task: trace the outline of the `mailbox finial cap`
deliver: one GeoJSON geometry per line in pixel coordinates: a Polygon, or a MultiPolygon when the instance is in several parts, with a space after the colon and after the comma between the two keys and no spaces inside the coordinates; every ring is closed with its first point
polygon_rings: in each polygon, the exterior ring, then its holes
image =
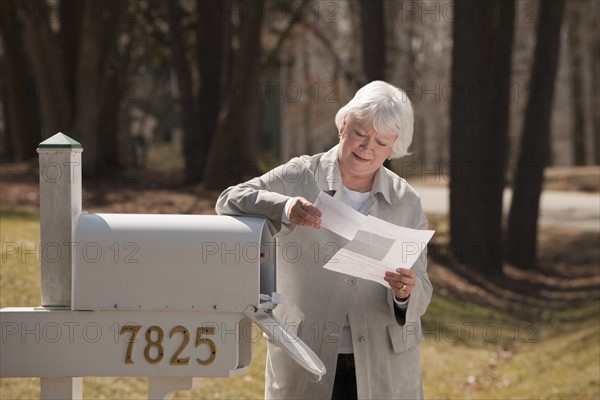
{"type": "Polygon", "coordinates": [[[82,147],[80,143],[66,135],[60,132],[45,140],[38,145],[38,150],[43,149],[81,149],[82,147]]]}

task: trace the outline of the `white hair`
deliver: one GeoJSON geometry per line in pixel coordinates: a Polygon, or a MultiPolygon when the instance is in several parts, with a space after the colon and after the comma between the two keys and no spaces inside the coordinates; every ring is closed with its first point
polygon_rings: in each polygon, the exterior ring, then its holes
{"type": "Polygon", "coordinates": [[[391,154],[391,158],[399,158],[409,154],[408,149],[412,141],[414,120],[413,109],[410,100],[404,91],[388,83],[381,81],[374,81],[360,88],[351,100],[336,113],[335,121],[337,127],[340,131],[344,120],[348,115],[373,126],[376,132],[382,134],[392,134],[397,137],[393,145],[391,154]]]}

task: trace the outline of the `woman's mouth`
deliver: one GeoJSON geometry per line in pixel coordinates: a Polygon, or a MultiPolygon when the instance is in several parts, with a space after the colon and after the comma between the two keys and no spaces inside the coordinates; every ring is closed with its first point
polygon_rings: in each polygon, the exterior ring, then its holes
{"type": "Polygon", "coordinates": [[[363,158],[359,156],[355,153],[353,153],[353,154],[355,158],[356,159],[360,162],[369,162],[370,160],[363,158]]]}

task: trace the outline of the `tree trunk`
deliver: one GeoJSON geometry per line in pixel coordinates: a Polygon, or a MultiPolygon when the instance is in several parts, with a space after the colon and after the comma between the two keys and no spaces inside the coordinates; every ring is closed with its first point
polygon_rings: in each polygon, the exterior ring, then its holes
{"type": "MultiPolygon", "coordinates": [[[[590,90],[591,96],[591,102],[592,108],[591,112],[592,118],[592,122],[593,158],[593,163],[596,165],[600,165],[600,113],[597,111],[600,110],[600,74],[597,72],[600,71],[600,35],[596,33],[596,34],[591,35],[591,47],[590,52],[593,56],[589,57],[591,61],[589,64],[591,68],[590,74],[591,78],[592,90],[590,90]]],[[[587,6],[591,8],[590,16],[592,23],[597,23],[597,18],[600,13],[600,4],[597,2],[589,2],[587,6]]]]}
{"type": "MultiPolygon", "coordinates": [[[[426,126],[425,119],[419,116],[419,108],[423,103],[419,101],[413,102],[414,112],[414,134],[411,146],[411,154],[403,158],[400,162],[401,167],[400,171],[423,171],[427,169],[426,150],[426,126]]],[[[407,26],[406,33],[406,37],[401,41],[406,49],[402,49],[399,45],[400,51],[404,50],[407,54],[405,69],[406,82],[417,87],[417,82],[419,74],[417,63],[417,58],[419,50],[412,45],[413,38],[417,35],[416,28],[419,23],[418,13],[411,13],[408,17],[406,22],[407,26]]],[[[413,10],[418,8],[417,0],[411,0],[408,4],[413,10]]]]}
{"type": "Polygon", "coordinates": [[[537,227],[539,211],[539,201],[542,189],[544,169],[546,165],[549,150],[550,122],[556,74],[559,56],[560,34],[565,3],[564,0],[555,0],[540,2],[541,11],[537,29],[537,35],[534,59],[531,74],[531,89],[526,109],[516,176],[513,189],[513,195],[509,218],[507,236],[507,259],[521,269],[529,269],[535,267],[536,259],[537,227]]]}
{"type": "Polygon", "coordinates": [[[4,54],[7,90],[3,90],[2,99],[5,106],[6,120],[5,126],[6,142],[11,147],[7,153],[11,154],[12,161],[22,161],[36,156],[36,148],[41,138],[38,130],[33,129],[32,123],[37,118],[32,118],[33,114],[37,113],[37,108],[29,109],[25,93],[26,89],[25,85],[29,82],[27,74],[27,61],[24,53],[21,39],[22,30],[16,19],[10,17],[18,4],[14,1],[9,0],[0,2],[0,13],[6,17],[0,25],[0,35],[4,48],[4,54]]]}
{"type": "MultiPolygon", "coordinates": [[[[80,138],[83,147],[86,153],[84,167],[84,173],[88,176],[97,176],[103,166],[104,158],[104,147],[100,137],[102,132],[100,128],[105,102],[105,96],[115,95],[108,92],[107,78],[108,62],[112,52],[119,23],[118,17],[121,13],[124,2],[115,2],[111,0],[100,0],[93,3],[94,11],[101,10],[102,18],[84,18],[82,25],[79,53],[79,58],[77,64],[77,83],[80,89],[79,94],[76,99],[77,111],[72,130],[76,138],[80,138]]],[[[90,6],[90,2],[86,2],[85,7],[90,6]]]]}
{"type": "Polygon", "coordinates": [[[207,167],[211,169],[206,171],[206,186],[211,189],[221,189],[227,186],[257,174],[256,160],[258,148],[260,102],[251,98],[253,88],[260,87],[259,77],[260,55],[261,44],[260,35],[262,25],[264,0],[243,0],[239,2],[240,11],[249,7],[260,12],[252,12],[252,19],[246,15],[240,15],[239,36],[239,47],[235,55],[230,82],[225,86],[223,104],[219,117],[216,134],[211,144],[208,160],[207,167]]]}
{"type": "Polygon", "coordinates": [[[460,261],[490,276],[502,274],[502,199],[507,152],[510,78],[515,1],[495,0],[486,2],[455,1],[454,41],[452,74],[453,96],[451,107],[451,133],[450,154],[451,158],[450,185],[450,225],[452,250],[460,261]]]}
{"type": "Polygon", "coordinates": [[[60,8],[60,20],[59,41],[61,52],[63,74],[66,86],[69,89],[64,92],[68,97],[70,107],[72,112],[71,117],[76,113],[76,96],[81,94],[81,88],[77,87],[76,77],[77,71],[77,65],[83,15],[83,8],[86,0],[60,0],[59,6],[60,8]]]}
{"type": "Polygon", "coordinates": [[[71,113],[64,76],[55,41],[55,36],[49,26],[48,13],[42,12],[43,6],[36,0],[26,0],[23,4],[28,9],[25,18],[25,23],[32,64],[37,83],[42,119],[42,127],[41,138],[47,138],[59,132],[68,132],[70,127],[71,113]]]}
{"type": "Polygon", "coordinates": [[[226,10],[230,7],[230,3],[225,1],[214,2],[216,1],[197,0],[197,43],[198,65],[200,84],[198,95],[198,127],[200,131],[200,147],[197,151],[197,158],[199,169],[204,167],[211,143],[216,131],[218,116],[221,105],[221,96],[227,71],[226,58],[229,51],[228,22],[226,10]]]}
{"type": "Polygon", "coordinates": [[[585,158],[585,151],[586,147],[585,138],[585,116],[584,93],[582,78],[582,49],[581,24],[582,20],[581,9],[582,3],[578,1],[573,1],[568,4],[569,9],[568,18],[568,42],[570,66],[570,80],[572,103],[573,108],[572,119],[573,158],[575,166],[582,166],[586,164],[585,158]]]}
{"type": "Polygon", "coordinates": [[[116,173],[122,166],[119,157],[119,130],[118,121],[120,100],[118,87],[119,83],[118,76],[118,72],[113,68],[109,68],[109,71],[105,87],[110,95],[103,97],[103,102],[102,117],[100,122],[99,131],[103,133],[102,160],[103,164],[112,168],[116,173]]]}
{"type": "Polygon", "coordinates": [[[260,78],[261,34],[264,10],[264,0],[244,0],[240,2],[243,11],[246,7],[257,10],[261,18],[254,18],[252,12],[248,12],[249,16],[242,14],[239,28],[240,36],[240,48],[237,54],[236,61],[237,65],[233,68],[234,80],[237,84],[236,88],[241,95],[239,106],[242,118],[237,120],[237,127],[234,134],[237,134],[237,160],[240,164],[238,169],[240,181],[255,176],[259,173],[257,166],[258,153],[262,146],[262,139],[260,135],[262,109],[261,96],[263,86],[260,78]]]}
{"type": "Polygon", "coordinates": [[[362,56],[364,72],[367,82],[385,79],[386,52],[385,43],[385,24],[383,0],[360,0],[362,42],[363,58],[362,56]]]}
{"type": "Polygon", "coordinates": [[[195,183],[201,181],[201,157],[202,147],[200,139],[199,128],[195,111],[193,88],[193,83],[190,66],[186,56],[185,42],[181,27],[181,10],[178,1],[166,0],[172,55],[173,63],[177,77],[179,103],[181,108],[183,137],[183,149],[185,164],[185,174],[186,182],[191,183],[195,183]]]}
{"type": "MultiPolygon", "coordinates": [[[[386,52],[386,46],[384,7],[382,0],[360,0],[359,4],[361,16],[360,20],[362,39],[362,62],[365,76],[367,83],[377,80],[385,80],[386,52]]],[[[393,169],[389,160],[384,160],[384,166],[389,169],[393,169]]]]}

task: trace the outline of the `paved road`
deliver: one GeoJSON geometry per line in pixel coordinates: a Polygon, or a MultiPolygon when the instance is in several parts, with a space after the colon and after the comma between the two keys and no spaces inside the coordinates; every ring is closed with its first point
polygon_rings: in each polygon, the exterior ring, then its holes
{"type": "MultiPolygon", "coordinates": [[[[600,195],[577,192],[546,191],[542,193],[540,222],[544,224],[570,227],[592,232],[600,232],[600,195]]],[[[449,188],[442,185],[431,185],[413,184],[413,186],[421,196],[424,209],[429,213],[448,213],[449,207],[449,188]]],[[[508,214],[512,192],[508,188],[504,193],[504,214],[508,214]]]]}

